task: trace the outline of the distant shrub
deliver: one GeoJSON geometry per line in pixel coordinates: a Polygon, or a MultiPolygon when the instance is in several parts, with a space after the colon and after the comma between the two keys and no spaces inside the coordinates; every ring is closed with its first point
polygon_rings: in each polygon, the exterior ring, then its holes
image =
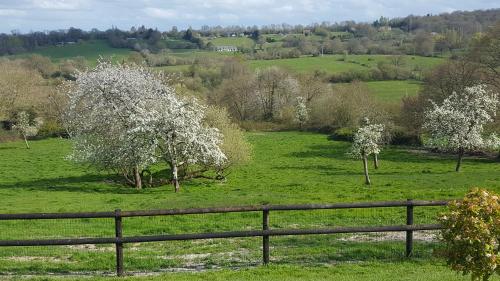
{"type": "Polygon", "coordinates": [[[49,119],[44,122],[40,128],[38,133],[38,137],[42,138],[47,137],[67,137],[67,133],[65,129],[57,122],[54,120],[49,119]]]}
{"type": "Polygon", "coordinates": [[[500,203],[499,196],[489,191],[479,189],[475,189],[468,193],[462,201],[455,201],[450,204],[448,212],[442,215],[440,220],[444,228],[442,232],[442,237],[445,243],[446,247],[444,252],[448,263],[453,270],[463,273],[464,275],[471,274],[472,280],[477,281],[481,280],[486,281],[495,273],[500,274],[500,254],[499,250],[500,236],[500,203]]]}
{"type": "Polygon", "coordinates": [[[422,144],[422,140],[419,135],[407,131],[402,128],[396,128],[391,132],[391,136],[390,143],[393,145],[400,145],[417,146],[421,146],[422,144]]]}
{"type": "Polygon", "coordinates": [[[15,131],[11,130],[6,130],[0,127],[0,144],[1,142],[14,141],[19,140],[19,136],[18,135],[15,131]]]}
{"type": "Polygon", "coordinates": [[[356,133],[355,129],[351,128],[338,128],[340,129],[336,129],[330,137],[330,139],[336,140],[347,141],[352,141],[354,137],[355,131],[356,133]]]}

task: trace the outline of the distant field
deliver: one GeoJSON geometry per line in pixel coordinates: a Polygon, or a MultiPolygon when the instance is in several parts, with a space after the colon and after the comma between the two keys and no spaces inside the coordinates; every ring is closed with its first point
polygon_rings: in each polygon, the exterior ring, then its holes
{"type": "MultiPolygon", "coordinates": [[[[103,40],[94,40],[96,41],[91,41],[79,43],[73,45],[57,46],[51,46],[40,48],[30,53],[39,54],[50,58],[55,61],[58,61],[62,59],[68,59],[81,56],[85,58],[89,63],[90,65],[94,65],[99,57],[111,57],[111,55],[116,62],[125,58],[132,52],[128,49],[122,48],[114,48],[110,46],[103,40]]],[[[26,54],[20,55],[25,56],[26,54]]]]}
{"type": "MultiPolygon", "coordinates": [[[[326,71],[328,73],[338,73],[352,70],[357,71],[369,70],[377,65],[378,62],[383,61],[389,61],[390,56],[382,55],[348,55],[344,61],[342,55],[327,55],[320,57],[305,57],[289,59],[269,60],[255,60],[249,61],[250,66],[254,69],[272,66],[279,66],[294,71],[303,73],[318,70],[326,71]]],[[[406,62],[407,66],[411,69],[418,67],[423,70],[429,69],[444,61],[442,58],[430,57],[407,56],[406,62]]]]}
{"type": "Polygon", "coordinates": [[[221,37],[210,40],[215,46],[233,46],[247,48],[252,48],[255,44],[253,40],[249,38],[245,37],[221,37]]]}
{"type": "Polygon", "coordinates": [[[325,56],[323,57],[305,57],[288,59],[266,60],[253,60],[249,61],[250,67],[254,69],[270,67],[271,66],[277,66],[285,68],[289,70],[302,73],[311,72],[317,70],[321,70],[325,71],[329,73],[337,73],[352,70],[364,70],[368,68],[355,64],[347,63],[342,61],[338,61],[342,56],[325,56]]]}
{"type": "Polygon", "coordinates": [[[417,81],[374,81],[370,82],[366,82],[367,87],[373,92],[378,100],[385,102],[400,102],[403,97],[408,96],[412,96],[417,94],[421,87],[421,83],[417,81]]]}
{"type": "Polygon", "coordinates": [[[174,73],[183,72],[189,69],[190,65],[174,65],[176,66],[171,66],[153,67],[152,69],[159,71],[169,72],[170,73],[174,73]]]}
{"type": "Polygon", "coordinates": [[[172,50],[171,55],[184,58],[216,58],[239,55],[234,53],[226,52],[218,52],[202,50],[194,49],[190,49],[192,50],[172,50]]]}
{"type": "MultiPolygon", "coordinates": [[[[418,81],[410,80],[389,80],[387,81],[375,81],[363,82],[367,87],[373,94],[377,100],[382,102],[389,103],[399,103],[403,97],[408,96],[412,96],[417,95],[421,87],[422,83],[418,81]]],[[[337,83],[333,85],[342,85],[345,83],[337,83]]]]}

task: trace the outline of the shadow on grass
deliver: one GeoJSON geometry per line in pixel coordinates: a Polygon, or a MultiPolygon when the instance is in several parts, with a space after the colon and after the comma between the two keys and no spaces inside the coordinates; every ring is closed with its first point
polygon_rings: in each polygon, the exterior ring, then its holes
{"type": "Polygon", "coordinates": [[[0,189],[22,189],[32,191],[53,191],[58,192],[62,191],[69,192],[98,193],[130,194],[143,192],[142,191],[138,191],[132,187],[125,184],[119,176],[113,175],[100,175],[91,174],[79,176],[58,178],[42,179],[5,184],[0,184],[0,189]]]}
{"type": "Polygon", "coordinates": [[[22,149],[20,148],[27,149],[24,147],[8,146],[3,146],[5,147],[0,147],[0,150],[9,150],[18,149],[22,149]]]}
{"type": "MultiPolygon", "coordinates": [[[[442,154],[430,152],[426,150],[416,150],[393,148],[388,147],[388,149],[382,150],[379,157],[382,161],[386,161],[408,163],[428,163],[431,161],[456,161],[457,156],[453,154],[442,154]]],[[[345,154],[349,151],[350,143],[340,143],[338,142],[326,145],[317,145],[307,146],[308,150],[306,151],[293,152],[288,154],[287,156],[301,158],[317,158],[319,157],[336,159],[341,160],[351,159],[345,154]]],[[[464,160],[472,164],[495,163],[499,162],[498,158],[475,156],[465,156],[464,160]]]]}

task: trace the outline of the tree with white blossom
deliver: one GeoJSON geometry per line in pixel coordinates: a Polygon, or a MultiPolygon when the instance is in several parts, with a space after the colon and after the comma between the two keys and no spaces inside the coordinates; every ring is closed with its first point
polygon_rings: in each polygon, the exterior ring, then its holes
{"type": "Polygon", "coordinates": [[[203,122],[205,115],[205,107],[194,100],[180,99],[173,99],[167,96],[160,96],[156,101],[154,106],[150,109],[153,116],[150,124],[154,131],[153,136],[154,142],[158,144],[159,155],[170,167],[172,175],[172,182],[175,192],[179,192],[179,168],[194,164],[217,167],[223,164],[227,159],[220,147],[222,140],[222,136],[217,129],[206,126],[203,122]]]}
{"type": "Polygon", "coordinates": [[[455,170],[459,173],[461,166],[464,153],[487,149],[498,149],[500,146],[500,140],[494,133],[487,137],[483,137],[484,125],[493,121],[500,103],[498,94],[488,90],[485,85],[475,85],[477,86],[467,87],[461,92],[455,92],[443,101],[441,105],[433,103],[433,107],[425,113],[425,121],[424,126],[431,135],[426,144],[430,147],[442,150],[454,152],[458,154],[458,158],[455,170]]]}
{"type": "Polygon", "coordinates": [[[348,153],[349,156],[356,159],[362,159],[363,163],[365,179],[365,184],[370,185],[371,183],[368,171],[368,156],[372,154],[377,155],[380,153],[380,144],[382,140],[382,134],[384,129],[384,125],[380,124],[370,124],[367,119],[366,125],[358,129],[358,130],[354,136],[352,147],[348,153]]]}
{"type": "Polygon", "coordinates": [[[154,101],[153,96],[167,91],[154,75],[141,68],[135,68],[124,65],[114,66],[107,62],[99,62],[96,68],[90,71],[78,73],[76,81],[67,87],[68,107],[64,119],[65,125],[73,140],[73,154],[69,157],[77,162],[89,164],[97,168],[111,170],[121,173],[127,181],[138,189],[142,189],[142,179],[141,174],[148,166],[156,161],[156,143],[150,139],[148,124],[138,120],[136,116],[150,115],[146,110],[154,101]]]}
{"type": "Polygon", "coordinates": [[[94,70],[77,74],[76,82],[68,87],[69,106],[64,120],[74,142],[74,150],[71,158],[77,161],[90,164],[99,168],[120,171],[130,183],[135,185],[139,190],[142,186],[142,175],[151,164],[164,160],[170,168],[172,175],[171,179],[176,191],[180,190],[178,172],[179,167],[191,164],[210,164],[218,165],[227,159],[219,147],[222,137],[218,130],[204,125],[204,107],[194,100],[181,99],[175,95],[174,89],[161,83],[166,78],[157,73],[153,73],[141,67],[122,65],[114,65],[104,62],[100,62],[94,70]]]}
{"type": "Polygon", "coordinates": [[[295,112],[295,121],[299,124],[301,128],[308,122],[309,118],[309,112],[306,104],[306,100],[303,96],[298,96],[296,99],[295,112]]]}
{"type": "Polygon", "coordinates": [[[44,121],[40,118],[35,118],[32,122],[28,113],[24,111],[20,111],[17,115],[17,119],[13,127],[13,129],[19,132],[19,134],[23,137],[27,149],[31,149],[28,142],[28,137],[33,137],[37,135],[40,127],[42,126],[43,122],[44,121]]]}

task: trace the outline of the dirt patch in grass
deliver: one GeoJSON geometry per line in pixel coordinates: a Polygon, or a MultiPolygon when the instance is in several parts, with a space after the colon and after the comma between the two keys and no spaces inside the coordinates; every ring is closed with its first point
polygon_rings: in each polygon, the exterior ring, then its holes
{"type": "MultiPolygon", "coordinates": [[[[368,234],[355,234],[348,236],[337,239],[341,241],[356,242],[369,242],[392,241],[402,241],[406,239],[406,232],[384,232],[386,233],[368,234]]],[[[414,231],[413,234],[413,239],[416,240],[428,242],[437,242],[439,237],[439,231],[414,231]]]]}

